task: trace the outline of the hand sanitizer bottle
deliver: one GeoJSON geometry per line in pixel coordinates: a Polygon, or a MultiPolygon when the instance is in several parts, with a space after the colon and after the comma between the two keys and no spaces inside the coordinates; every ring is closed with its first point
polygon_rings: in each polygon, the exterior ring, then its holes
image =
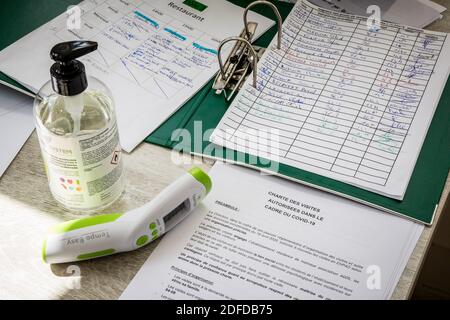
{"type": "Polygon", "coordinates": [[[96,50],[98,46],[96,42],[86,41],[73,41],[56,44],[52,49],[50,55],[55,62],[50,68],[51,80],[43,86],[36,97],[34,104],[34,114],[36,122],[36,126],[51,193],[58,202],[67,209],[82,211],[88,211],[97,210],[108,206],[118,199],[123,192],[124,186],[122,158],[113,100],[110,92],[103,83],[93,77],[86,77],[84,64],[76,59],[96,50]]]}

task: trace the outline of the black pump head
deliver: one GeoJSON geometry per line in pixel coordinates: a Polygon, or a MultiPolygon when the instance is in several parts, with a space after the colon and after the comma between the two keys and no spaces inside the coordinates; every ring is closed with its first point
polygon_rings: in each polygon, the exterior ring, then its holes
{"type": "Polygon", "coordinates": [[[87,41],[70,41],[57,44],[52,49],[49,56],[55,61],[50,70],[52,82],[52,86],[55,92],[61,95],[68,96],[73,96],[82,93],[88,86],[84,65],[76,59],[89,53],[96,50],[98,46],[97,42],[87,41]]]}

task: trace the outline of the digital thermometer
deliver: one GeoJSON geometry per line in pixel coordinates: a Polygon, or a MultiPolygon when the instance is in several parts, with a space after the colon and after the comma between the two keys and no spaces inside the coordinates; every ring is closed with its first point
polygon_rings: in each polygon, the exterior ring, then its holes
{"type": "Polygon", "coordinates": [[[42,254],[43,260],[48,263],[61,263],[84,260],[137,249],[149,243],[170,230],[191,213],[200,202],[211,190],[212,184],[208,175],[199,168],[193,168],[167,187],[155,198],[151,202],[123,214],[105,214],[69,221],[52,227],[43,243],[42,254]]]}

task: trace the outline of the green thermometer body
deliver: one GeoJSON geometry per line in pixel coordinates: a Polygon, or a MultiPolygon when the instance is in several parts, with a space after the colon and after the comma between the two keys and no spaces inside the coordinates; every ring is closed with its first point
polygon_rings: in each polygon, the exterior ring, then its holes
{"type": "Polygon", "coordinates": [[[43,260],[48,263],[63,263],[100,257],[116,253],[134,250],[146,245],[171,229],[189,215],[211,189],[211,181],[208,175],[198,168],[193,168],[166,188],[154,199],[141,207],[132,210],[123,214],[106,214],[70,221],[57,225],[50,230],[44,242],[42,250],[43,260]]]}

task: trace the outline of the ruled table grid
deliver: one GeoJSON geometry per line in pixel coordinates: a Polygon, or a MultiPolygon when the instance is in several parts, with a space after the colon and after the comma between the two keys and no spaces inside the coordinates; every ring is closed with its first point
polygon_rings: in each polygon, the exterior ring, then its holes
{"type": "MultiPolygon", "coordinates": [[[[258,146],[247,141],[250,134],[253,142],[257,139],[255,130],[279,130],[277,149],[268,153],[280,158],[280,162],[303,168],[316,168],[320,173],[327,172],[377,186],[387,185],[411,128],[446,39],[446,35],[428,33],[418,30],[383,22],[380,29],[370,29],[363,18],[352,16],[340,16],[311,8],[302,4],[295,7],[283,25],[282,48],[277,50],[274,41],[258,64],[258,79],[256,89],[247,83],[238,95],[212,136],[223,140],[226,147],[233,140],[237,146],[258,150],[258,146]]],[[[269,142],[258,142],[265,147],[269,142]]]]}

